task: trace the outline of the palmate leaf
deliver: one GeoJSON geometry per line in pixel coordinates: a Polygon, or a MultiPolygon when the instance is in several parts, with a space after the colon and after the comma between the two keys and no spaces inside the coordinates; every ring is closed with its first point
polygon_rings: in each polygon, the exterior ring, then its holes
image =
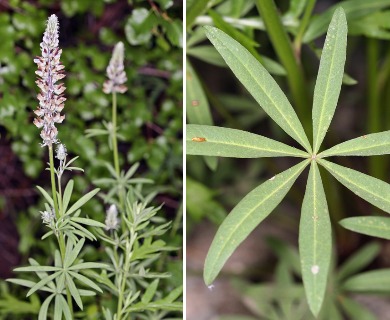
{"type": "Polygon", "coordinates": [[[299,232],[299,248],[303,281],[307,300],[312,313],[317,316],[320,310],[324,300],[331,257],[332,238],[330,221],[327,203],[318,166],[316,162],[312,161],[302,208],[299,232]]]}
{"type": "Polygon", "coordinates": [[[390,240],[390,218],[386,217],[372,216],[362,216],[360,217],[353,217],[344,219],[339,222],[343,227],[349,230],[367,235],[381,238],[385,239],[390,240]]]}
{"type": "Polygon", "coordinates": [[[317,155],[322,158],[332,156],[369,156],[390,154],[390,130],[382,132],[365,135],[354,139],[352,139],[337,145],[317,155]]]}
{"type": "Polygon", "coordinates": [[[224,59],[227,64],[239,80],[251,94],[268,115],[288,134],[303,146],[307,151],[311,151],[311,147],[301,123],[287,98],[276,82],[268,72],[243,46],[219,29],[209,26],[205,26],[207,36],[212,43],[224,59]]]}
{"type": "Polygon", "coordinates": [[[187,154],[194,155],[199,155],[244,158],[270,157],[283,156],[287,156],[309,158],[308,153],[289,146],[282,143],[262,136],[239,130],[213,126],[199,125],[186,125],[186,133],[187,154]]]}
{"type": "Polygon", "coordinates": [[[319,159],[318,162],[322,165],[341,183],[357,195],[377,207],[389,213],[390,213],[390,184],[355,170],[332,163],[323,159],[319,159]]]}
{"type": "Polygon", "coordinates": [[[344,72],[344,68],[346,57],[347,33],[347,24],[345,14],[342,8],[338,8],[334,14],[329,27],[321,57],[319,69],[314,92],[313,111],[313,153],[317,153],[328,129],[334,114],[337,104],[340,92],[344,72]]]}
{"type": "Polygon", "coordinates": [[[205,263],[204,274],[204,281],[209,286],[215,279],[225,263],[230,256],[238,246],[260,222],[266,218],[282,200],[290,189],[296,179],[308,164],[309,160],[305,160],[291,168],[277,175],[253,190],[234,208],[219,228],[208,252],[205,263]]]}

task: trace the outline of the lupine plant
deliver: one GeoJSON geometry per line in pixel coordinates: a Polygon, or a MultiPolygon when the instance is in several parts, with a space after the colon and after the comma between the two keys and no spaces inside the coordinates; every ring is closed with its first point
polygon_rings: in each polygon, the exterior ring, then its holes
{"type": "MultiPolygon", "coordinates": [[[[299,232],[299,251],[301,272],[307,301],[313,315],[318,316],[325,300],[332,255],[332,231],[326,198],[319,168],[319,164],[333,175],[337,180],[361,198],[386,212],[390,212],[390,184],[349,168],[336,164],[324,159],[333,156],[365,156],[389,154],[390,131],[363,135],[323,151],[319,150],[334,115],[343,81],[347,39],[347,23],[343,8],[337,8],[330,23],[321,57],[314,93],[312,112],[313,139],[311,144],[302,124],[287,98],[275,81],[261,63],[242,45],[224,32],[214,27],[206,26],[206,35],[238,79],[263,109],[286,133],[300,144],[303,149],[292,147],[269,138],[244,131],[207,125],[187,124],[187,154],[218,157],[250,158],[290,156],[305,159],[287,170],[274,176],[250,192],[230,213],[219,228],[209,250],[204,266],[204,280],[207,285],[211,285],[227,260],[249,233],[269,215],[283,199],[306,167],[310,167],[301,213],[299,232]]],[[[191,104],[195,110],[200,97],[195,97],[191,104]]],[[[379,236],[383,233],[371,227],[371,234],[379,236]]],[[[380,218],[380,225],[386,223],[380,218]]],[[[265,10],[267,1],[263,1],[265,10]]],[[[345,220],[344,224],[351,223],[345,220]]]]}
{"type": "MultiPolygon", "coordinates": [[[[162,296],[158,286],[160,279],[172,276],[166,272],[154,272],[156,261],[164,252],[178,249],[167,246],[163,240],[153,238],[163,235],[171,224],[156,215],[160,209],[148,205],[156,194],[142,195],[142,183],[153,181],[141,178],[132,178],[138,167],[137,163],[125,172],[120,172],[117,138],[117,119],[116,94],[127,91],[125,84],[127,79],[123,66],[124,52],[123,42],[117,44],[107,70],[108,80],[104,83],[103,91],[113,95],[112,114],[112,122],[107,122],[107,132],[110,146],[113,152],[113,166],[107,163],[107,168],[114,178],[100,179],[96,184],[108,185],[110,189],[106,195],[101,195],[108,205],[104,224],[82,215],[82,206],[100,192],[99,188],[94,189],[71,204],[75,182],[71,179],[64,185],[63,176],[66,171],[85,171],[72,165],[78,157],[68,160],[66,147],[57,139],[58,131],[54,124],[63,122],[65,116],[60,114],[64,107],[64,96],[65,86],[57,81],[65,77],[64,67],[60,62],[61,50],[58,46],[58,18],[53,14],[48,20],[41,47],[42,55],[34,60],[38,66],[39,108],[34,112],[37,116],[33,123],[41,130],[42,147],[49,147],[49,169],[52,189],[51,193],[38,186],[45,200],[45,210],[41,211],[42,223],[50,229],[42,238],[55,237],[58,243],[58,250],[53,251],[52,265],[43,265],[34,259],[29,258],[30,266],[17,268],[14,272],[32,272],[36,274],[35,278],[23,279],[9,279],[8,281],[30,288],[26,296],[32,295],[39,290],[44,298],[38,314],[39,319],[70,319],[91,317],[90,312],[84,310],[85,303],[98,292],[102,295],[96,299],[98,304],[103,305],[97,313],[108,319],[154,318],[159,319],[172,311],[180,312],[182,305],[180,301],[182,287],[174,288],[167,296],[162,296]],[[96,234],[103,243],[107,244],[105,249],[110,263],[92,262],[84,262],[86,240],[97,241],[96,234]],[[59,162],[57,167],[54,162],[54,149],[57,144],[56,157],[59,162]],[[93,227],[92,233],[87,227],[93,227]],[[148,279],[154,280],[149,284],[148,279]]],[[[97,135],[92,130],[90,135],[97,135]]]]}
{"type": "Polygon", "coordinates": [[[96,291],[103,292],[100,288],[84,274],[87,269],[106,268],[107,264],[91,262],[85,262],[80,257],[84,245],[85,239],[96,240],[95,236],[84,227],[91,226],[101,229],[105,224],[81,216],[81,207],[97,193],[99,188],[89,192],[70,206],[74,182],[70,180],[62,192],[62,176],[65,170],[83,170],[79,168],[70,166],[78,157],[67,161],[67,152],[64,144],[59,144],[58,132],[54,124],[62,122],[65,116],[60,114],[64,107],[65,98],[63,94],[65,90],[63,83],[56,83],[65,77],[60,59],[62,51],[59,47],[58,35],[59,31],[58,20],[55,15],[50,15],[41,44],[41,56],[37,57],[34,61],[38,66],[36,73],[38,77],[37,84],[40,90],[38,95],[39,105],[35,112],[37,116],[33,123],[41,129],[42,147],[47,147],[49,154],[49,169],[52,189],[51,195],[42,188],[38,187],[46,201],[45,210],[41,212],[42,221],[50,230],[41,239],[53,236],[58,240],[58,249],[54,251],[52,259],[54,265],[43,266],[31,257],[29,261],[31,266],[16,268],[14,272],[32,272],[36,274],[37,281],[17,279],[9,279],[8,281],[30,288],[27,294],[29,296],[39,290],[45,292],[46,296],[41,306],[38,318],[41,320],[49,318],[49,314],[53,314],[54,319],[73,319],[73,300],[79,308],[83,309],[82,296],[94,296],[96,291]],[[56,157],[59,161],[59,166],[55,168],[53,148],[58,144],[56,157]]]}
{"type": "Polygon", "coordinates": [[[88,136],[107,135],[109,145],[112,150],[112,164],[107,162],[104,163],[112,177],[99,179],[94,182],[110,190],[101,196],[109,206],[105,220],[106,230],[110,233],[99,232],[100,239],[106,243],[106,252],[110,260],[110,264],[107,273],[100,274],[94,273],[95,278],[106,287],[109,292],[118,299],[115,309],[108,306],[104,309],[104,315],[107,320],[113,320],[129,319],[133,317],[144,319],[162,319],[171,311],[179,311],[183,308],[179,299],[182,293],[182,287],[175,288],[167,296],[162,297],[158,290],[160,279],[169,278],[171,274],[164,272],[153,272],[151,268],[162,255],[163,251],[173,251],[179,249],[167,245],[163,240],[154,238],[164,235],[168,230],[171,223],[155,216],[161,207],[155,208],[149,204],[157,194],[153,192],[144,197],[141,186],[146,183],[150,184],[154,182],[147,178],[133,178],[140,164],[135,162],[127,171],[121,170],[118,155],[117,94],[127,92],[126,82],[128,77],[124,71],[124,44],[120,41],[114,48],[112,56],[107,68],[107,79],[103,85],[104,93],[112,95],[112,121],[104,123],[106,130],[98,129],[87,130],[88,136]]]}

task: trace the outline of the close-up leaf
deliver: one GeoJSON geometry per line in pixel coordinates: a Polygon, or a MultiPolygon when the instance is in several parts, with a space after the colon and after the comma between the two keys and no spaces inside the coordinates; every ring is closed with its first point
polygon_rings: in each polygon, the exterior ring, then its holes
{"type": "Polygon", "coordinates": [[[347,25],[344,11],[340,8],[335,11],[329,27],[321,57],[318,74],[314,91],[313,112],[313,153],[317,153],[328,129],[334,114],[338,101],[341,88],[346,57],[347,31],[347,25]]]}
{"type": "Polygon", "coordinates": [[[364,135],[354,139],[352,139],[337,145],[320,153],[318,156],[322,158],[332,156],[366,156],[381,155],[390,154],[390,131],[384,131],[386,132],[375,133],[364,135]]]}
{"type": "Polygon", "coordinates": [[[186,126],[186,134],[187,154],[194,155],[199,155],[244,158],[274,157],[281,156],[287,156],[307,158],[310,156],[307,153],[266,137],[239,130],[213,126],[199,125],[189,125],[186,126]]]}
{"type": "Polygon", "coordinates": [[[240,244],[259,223],[267,217],[282,200],[290,189],[296,179],[308,164],[307,159],[291,168],[275,176],[250,192],[230,213],[219,228],[215,236],[207,255],[204,270],[204,280],[207,285],[211,285],[227,260],[234,251],[240,244]]]}
{"type": "Polygon", "coordinates": [[[351,277],[346,280],[343,285],[343,289],[348,291],[357,292],[363,292],[386,293],[390,293],[390,269],[380,269],[378,270],[368,271],[351,277]]]}
{"type": "Polygon", "coordinates": [[[340,221],[340,225],[349,230],[363,234],[371,236],[385,239],[390,240],[390,217],[368,216],[360,216],[358,217],[354,217],[346,218],[340,221]]]}
{"type": "Polygon", "coordinates": [[[341,183],[357,195],[370,203],[386,212],[390,213],[390,184],[355,170],[335,164],[322,159],[318,161],[322,165],[341,183]]]}
{"type": "Polygon", "coordinates": [[[288,134],[303,146],[307,151],[311,151],[310,145],[301,123],[287,98],[278,85],[268,72],[242,45],[220,30],[214,27],[206,26],[206,34],[210,40],[222,56],[229,67],[244,86],[251,94],[268,115],[288,134]]]}
{"type": "Polygon", "coordinates": [[[328,276],[330,265],[332,246],[332,237],[331,226],[326,198],[320,174],[317,163],[313,160],[310,170],[305,194],[302,206],[299,231],[299,250],[301,262],[302,276],[308,303],[313,314],[317,316],[320,311],[325,298],[328,276]]]}

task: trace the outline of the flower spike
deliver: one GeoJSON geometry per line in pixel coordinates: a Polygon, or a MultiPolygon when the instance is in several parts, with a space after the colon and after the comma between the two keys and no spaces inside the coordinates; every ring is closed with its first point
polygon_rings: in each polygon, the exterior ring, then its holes
{"type": "Polygon", "coordinates": [[[58,17],[54,14],[49,17],[42,41],[40,45],[41,49],[41,56],[33,60],[38,66],[36,73],[38,77],[36,84],[40,88],[40,92],[37,97],[39,101],[38,109],[33,112],[38,116],[34,120],[34,124],[39,128],[43,128],[40,135],[43,140],[42,146],[50,146],[58,142],[57,135],[58,131],[54,123],[62,123],[65,117],[59,114],[64,107],[64,102],[66,98],[62,96],[65,89],[63,83],[56,84],[57,81],[63,79],[65,75],[63,70],[64,68],[60,61],[62,50],[58,48],[59,41],[58,38],[58,17]]]}
{"type": "Polygon", "coordinates": [[[107,94],[115,92],[123,93],[127,91],[127,87],[124,85],[128,79],[124,70],[124,46],[122,42],[119,42],[115,45],[111,59],[108,66],[106,70],[107,71],[107,75],[109,79],[104,82],[103,87],[103,92],[107,94]]]}

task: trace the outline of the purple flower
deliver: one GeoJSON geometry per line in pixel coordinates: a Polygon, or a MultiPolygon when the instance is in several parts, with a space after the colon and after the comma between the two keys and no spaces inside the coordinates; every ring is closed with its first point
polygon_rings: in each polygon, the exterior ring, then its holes
{"type": "Polygon", "coordinates": [[[62,123],[65,117],[59,114],[64,107],[64,102],[66,99],[63,95],[65,87],[62,83],[56,84],[57,81],[65,77],[64,68],[60,61],[62,50],[58,48],[58,17],[54,14],[49,17],[42,41],[40,45],[42,56],[33,60],[38,66],[36,73],[38,77],[36,84],[40,88],[40,92],[37,97],[39,101],[38,109],[34,111],[37,116],[34,120],[35,125],[42,130],[40,135],[43,140],[42,146],[50,146],[58,142],[57,135],[58,132],[55,123],[62,123]]]}

